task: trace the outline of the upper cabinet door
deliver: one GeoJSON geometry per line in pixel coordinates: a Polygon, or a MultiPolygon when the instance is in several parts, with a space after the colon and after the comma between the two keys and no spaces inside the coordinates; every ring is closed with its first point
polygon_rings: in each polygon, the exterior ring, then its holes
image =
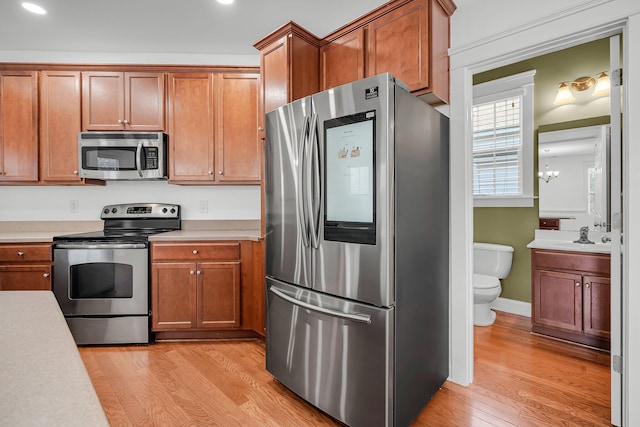
{"type": "Polygon", "coordinates": [[[259,139],[258,130],[259,74],[222,74],[218,76],[217,138],[217,178],[220,182],[231,181],[260,182],[260,174],[261,144],[259,139]]]}
{"type": "Polygon", "coordinates": [[[285,36],[264,47],[260,53],[263,91],[263,104],[264,114],[290,102],[290,84],[289,77],[290,73],[289,64],[289,40],[288,36],[285,36]]]}
{"type": "Polygon", "coordinates": [[[115,131],[124,130],[124,77],[123,73],[115,72],[82,72],[83,89],[82,96],[82,126],[85,131],[96,130],[115,131]]]}
{"type": "Polygon", "coordinates": [[[358,28],[358,29],[340,37],[321,47],[320,52],[321,78],[321,90],[325,90],[331,88],[354,81],[358,80],[365,77],[365,36],[364,28],[358,28]]]}
{"type": "Polygon", "coordinates": [[[78,134],[81,129],[81,107],[80,72],[75,71],[42,71],[40,81],[40,139],[41,161],[41,180],[46,181],[63,182],[67,183],[72,182],[79,183],[83,180],[78,176],[78,150],[77,146],[78,134]]]}
{"type": "Polygon", "coordinates": [[[129,130],[138,131],[161,131],[165,129],[165,120],[164,73],[156,73],[131,72],[125,74],[125,128],[129,130]]]}
{"type": "Polygon", "coordinates": [[[214,120],[215,116],[214,105],[214,79],[212,73],[172,73],[169,78],[169,182],[176,183],[199,183],[204,184],[211,183],[215,180],[214,165],[214,120]]]}
{"type": "Polygon", "coordinates": [[[38,150],[37,73],[33,71],[2,71],[0,75],[0,182],[9,181],[29,182],[38,180],[38,150]]]}
{"type": "Polygon", "coordinates": [[[410,91],[428,88],[429,84],[429,29],[428,25],[429,21],[428,0],[415,0],[375,20],[369,25],[368,44],[369,66],[367,75],[371,76],[386,72],[390,73],[408,86],[410,91]]]}
{"type": "Polygon", "coordinates": [[[130,72],[126,73],[114,72],[82,72],[83,90],[82,98],[83,102],[82,118],[83,128],[86,132],[91,130],[112,131],[127,130],[138,131],[161,131],[165,130],[164,121],[165,112],[164,105],[164,73],[130,72]]]}

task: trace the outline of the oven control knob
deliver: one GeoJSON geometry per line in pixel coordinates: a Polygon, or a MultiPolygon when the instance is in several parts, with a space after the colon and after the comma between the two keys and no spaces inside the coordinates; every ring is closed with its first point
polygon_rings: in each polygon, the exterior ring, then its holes
{"type": "Polygon", "coordinates": [[[176,210],[175,208],[171,208],[170,213],[175,214],[176,210]]]}
{"type": "Polygon", "coordinates": [[[103,213],[105,214],[105,215],[109,213],[109,209],[105,209],[103,213]]]}
{"type": "Polygon", "coordinates": [[[165,213],[167,212],[167,208],[166,207],[162,209],[162,212],[165,213]]]}
{"type": "Polygon", "coordinates": [[[114,215],[117,211],[117,208],[112,208],[111,211],[114,215]]]}

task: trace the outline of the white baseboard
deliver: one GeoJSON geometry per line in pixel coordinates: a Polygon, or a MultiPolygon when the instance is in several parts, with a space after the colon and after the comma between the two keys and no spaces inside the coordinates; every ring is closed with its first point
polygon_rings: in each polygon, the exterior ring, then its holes
{"type": "Polygon", "coordinates": [[[531,303],[508,299],[500,297],[491,304],[491,308],[501,311],[509,313],[527,317],[531,317],[531,303]]]}

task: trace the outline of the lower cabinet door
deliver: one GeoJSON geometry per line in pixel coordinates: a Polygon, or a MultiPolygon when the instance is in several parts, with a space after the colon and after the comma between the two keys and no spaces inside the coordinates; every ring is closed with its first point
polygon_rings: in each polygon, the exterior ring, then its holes
{"type": "Polygon", "coordinates": [[[152,330],[156,331],[192,328],[196,327],[196,263],[154,263],[152,269],[152,330]]]}
{"type": "Polygon", "coordinates": [[[580,332],[582,331],[582,275],[556,271],[534,270],[533,277],[533,308],[534,323],[540,325],[580,332]]]}
{"type": "Polygon", "coordinates": [[[393,424],[392,374],[393,360],[393,335],[394,308],[380,308],[334,297],[267,279],[267,300],[266,366],[268,371],[287,387],[312,404],[348,425],[381,426],[393,424]]]}
{"type": "Polygon", "coordinates": [[[198,282],[197,301],[197,328],[239,328],[241,324],[240,311],[240,262],[203,262],[197,264],[197,278],[198,282]]]}
{"type": "Polygon", "coordinates": [[[610,278],[598,276],[584,276],[583,310],[584,328],[584,333],[590,335],[610,339],[611,322],[610,307],[610,278]]]}

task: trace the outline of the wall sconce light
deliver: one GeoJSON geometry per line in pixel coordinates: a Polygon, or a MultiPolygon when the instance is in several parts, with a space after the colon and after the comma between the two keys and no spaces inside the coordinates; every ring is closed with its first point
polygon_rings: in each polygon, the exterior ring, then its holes
{"type": "Polygon", "coordinates": [[[560,83],[553,105],[562,105],[575,101],[572,91],[581,92],[585,91],[595,86],[592,96],[601,96],[608,95],[610,91],[610,79],[607,73],[603,71],[594,76],[586,76],[577,78],[575,81],[568,81],[560,83]]]}

